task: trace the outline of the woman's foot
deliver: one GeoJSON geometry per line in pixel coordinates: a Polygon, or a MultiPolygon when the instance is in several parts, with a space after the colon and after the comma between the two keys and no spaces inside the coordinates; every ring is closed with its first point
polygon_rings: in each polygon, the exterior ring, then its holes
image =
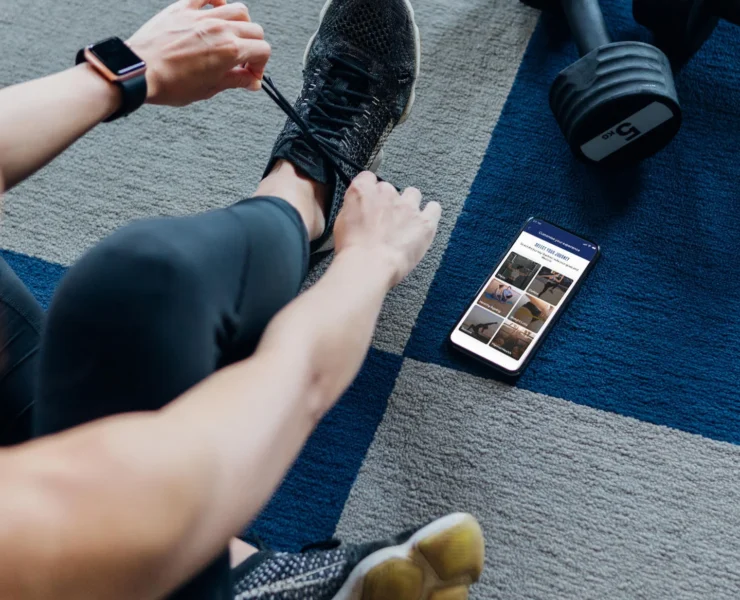
{"type": "MultiPolygon", "coordinates": [[[[308,45],[304,61],[304,88],[294,107],[320,144],[331,147],[335,160],[351,179],[364,170],[378,166],[382,147],[393,128],[407,118],[413,104],[420,62],[420,39],[409,0],[328,0],[321,14],[320,27],[308,45]]],[[[331,237],[334,221],[343,201],[346,188],[322,155],[304,140],[299,127],[289,119],[274,148],[266,174],[270,174],[278,161],[285,160],[294,165],[301,174],[326,187],[326,228],[312,246],[312,252],[330,251],[334,246],[331,237]]]]}
{"type": "Polygon", "coordinates": [[[298,554],[276,553],[264,551],[254,555],[233,571],[235,600],[259,599],[264,600],[465,600],[468,596],[468,587],[479,579],[484,565],[484,542],[480,524],[469,514],[457,513],[437,520],[422,528],[406,532],[391,539],[370,543],[351,545],[334,540],[308,547],[298,554]]]}

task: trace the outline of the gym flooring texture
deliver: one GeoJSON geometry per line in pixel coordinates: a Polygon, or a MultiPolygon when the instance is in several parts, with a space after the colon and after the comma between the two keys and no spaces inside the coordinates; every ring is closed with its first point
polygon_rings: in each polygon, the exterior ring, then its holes
{"type": "MultiPolygon", "coordinates": [[[[555,75],[578,57],[563,23],[510,0],[416,0],[415,7],[423,38],[423,66],[415,109],[408,123],[391,136],[381,174],[399,186],[416,185],[445,208],[439,236],[421,267],[388,297],[364,370],[342,401],[322,424],[254,529],[278,548],[290,549],[335,534],[352,539],[375,538],[453,511],[470,511],[481,520],[487,539],[487,568],[473,598],[735,598],[740,587],[740,321],[740,168],[736,159],[740,132],[740,33],[725,23],[676,79],[684,113],[683,129],[668,148],[632,171],[610,175],[574,162],[548,107],[548,88],[555,75]],[[444,338],[524,221],[531,216],[543,217],[601,243],[604,257],[525,375],[513,386],[451,353],[444,338]]],[[[0,240],[4,255],[45,305],[66,267],[97,240],[133,219],[162,215],[183,215],[226,205],[253,192],[285,116],[264,95],[233,91],[186,109],[148,107],[127,120],[98,128],[48,168],[6,196],[0,240]]],[[[37,0],[30,4],[3,2],[0,11],[0,86],[68,67],[82,44],[116,34],[125,37],[168,2],[151,0],[133,2],[37,0]]],[[[316,27],[322,0],[254,0],[249,6],[254,20],[263,24],[275,51],[270,73],[290,99],[299,92],[302,51],[316,27]]],[[[633,22],[628,1],[607,0],[603,9],[615,40],[650,39],[648,32],[633,22]]]]}

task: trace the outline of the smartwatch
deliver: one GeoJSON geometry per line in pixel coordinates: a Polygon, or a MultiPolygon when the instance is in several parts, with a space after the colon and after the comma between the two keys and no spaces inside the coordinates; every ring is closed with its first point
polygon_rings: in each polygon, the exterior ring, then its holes
{"type": "Polygon", "coordinates": [[[105,78],[119,87],[122,93],[122,104],[119,110],[104,121],[110,122],[129,115],[142,106],[147,99],[146,62],[139,58],[124,41],[117,37],[113,37],[90,45],[80,50],[77,55],[76,64],[87,62],[105,78]]]}

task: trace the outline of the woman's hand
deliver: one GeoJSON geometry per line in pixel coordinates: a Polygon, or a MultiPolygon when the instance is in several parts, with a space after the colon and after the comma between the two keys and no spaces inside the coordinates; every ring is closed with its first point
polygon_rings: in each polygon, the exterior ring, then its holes
{"type": "Polygon", "coordinates": [[[147,64],[148,103],[181,106],[209,98],[224,90],[233,88],[260,89],[262,76],[271,54],[270,45],[265,41],[262,27],[251,22],[247,7],[239,1],[228,5],[226,0],[179,0],[155,16],[128,40],[128,44],[147,64]],[[200,10],[209,4],[215,8],[209,10],[200,10]]]}
{"type": "Polygon", "coordinates": [[[421,210],[422,192],[412,187],[400,194],[390,183],[379,182],[373,173],[363,172],[353,181],[346,194],[344,204],[335,224],[334,232],[337,255],[351,248],[380,257],[391,270],[391,284],[396,285],[416,267],[428,250],[435,236],[441,214],[441,206],[436,202],[430,202],[421,210]]]}

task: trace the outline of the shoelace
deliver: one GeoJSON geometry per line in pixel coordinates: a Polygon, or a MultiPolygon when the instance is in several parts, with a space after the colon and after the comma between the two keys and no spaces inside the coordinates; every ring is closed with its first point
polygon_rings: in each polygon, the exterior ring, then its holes
{"type": "Polygon", "coordinates": [[[328,71],[324,85],[317,93],[317,99],[307,103],[313,114],[314,133],[329,138],[341,138],[341,128],[346,127],[351,127],[355,124],[346,118],[358,114],[362,115],[366,112],[363,108],[351,105],[351,101],[371,103],[376,99],[372,95],[352,88],[355,83],[357,88],[361,88],[366,82],[378,83],[378,79],[372,75],[359,63],[336,56],[332,56],[328,59],[332,67],[328,71]],[[323,128],[319,126],[325,123],[331,128],[323,128]]]}
{"type": "MultiPolygon", "coordinates": [[[[295,124],[301,132],[303,141],[322,156],[346,186],[351,184],[352,179],[342,167],[340,162],[348,165],[359,172],[365,170],[364,166],[359,165],[344,155],[330,143],[315,134],[319,134],[328,138],[339,137],[338,130],[319,127],[313,127],[297,113],[293,106],[277,88],[270,76],[264,75],[262,81],[262,87],[267,94],[276,104],[295,124]]],[[[325,107],[347,112],[361,114],[364,110],[354,107],[334,104],[326,93],[321,93],[317,101],[311,104],[311,108],[317,111],[317,120],[331,125],[352,126],[352,122],[341,119],[326,112],[325,107]]],[[[359,71],[358,67],[338,57],[332,58],[346,71],[338,71],[337,76],[354,74],[351,71],[359,71]]],[[[358,98],[371,100],[373,96],[345,89],[344,94],[354,96],[358,98]]],[[[379,177],[377,181],[385,181],[379,177]]],[[[365,77],[370,75],[362,72],[365,77]]]]}

